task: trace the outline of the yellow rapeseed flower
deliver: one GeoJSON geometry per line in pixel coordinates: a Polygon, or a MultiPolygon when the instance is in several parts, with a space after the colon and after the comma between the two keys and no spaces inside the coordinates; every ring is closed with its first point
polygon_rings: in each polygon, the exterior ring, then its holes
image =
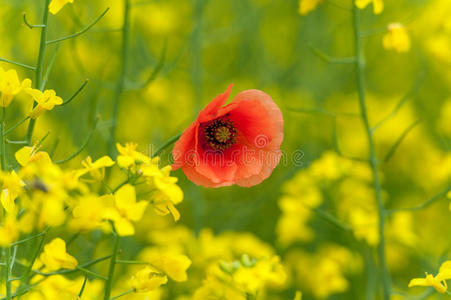
{"type": "Polygon", "coordinates": [[[15,171],[11,171],[11,172],[3,175],[3,183],[2,190],[0,196],[1,203],[5,210],[10,213],[15,210],[15,200],[22,192],[25,184],[18,176],[15,171]]]}
{"type": "Polygon", "coordinates": [[[127,169],[138,164],[147,164],[151,163],[152,159],[140,152],[136,151],[136,149],[138,145],[134,143],[126,143],[124,147],[118,143],[116,144],[119,154],[117,158],[117,162],[119,166],[127,169]]]}
{"type": "Polygon", "coordinates": [[[75,230],[80,231],[88,231],[96,229],[106,229],[108,224],[106,223],[105,216],[105,209],[113,203],[110,203],[112,197],[109,195],[99,197],[95,195],[82,195],[72,211],[73,217],[70,221],[69,226],[75,230]]]}
{"type": "Polygon", "coordinates": [[[64,300],[74,299],[78,300],[83,299],[99,299],[93,295],[89,295],[91,281],[88,281],[83,294],[83,298],[79,298],[78,295],[80,293],[80,289],[83,284],[84,278],[81,276],[74,279],[70,279],[62,275],[54,275],[48,277],[40,284],[33,288],[32,291],[26,294],[24,299],[31,300],[57,299],[64,300]]]}
{"type": "Polygon", "coordinates": [[[147,252],[146,259],[152,266],[169,276],[173,280],[178,282],[182,282],[188,279],[186,271],[192,263],[190,259],[187,256],[179,254],[165,254],[160,251],[151,251],[147,252]]]}
{"type": "Polygon", "coordinates": [[[21,166],[25,166],[32,162],[38,161],[42,161],[44,164],[51,163],[51,161],[50,157],[47,152],[39,151],[37,146],[29,147],[31,146],[25,146],[17,151],[15,154],[15,157],[17,161],[21,166]]]}
{"type": "Polygon", "coordinates": [[[6,218],[4,218],[3,224],[0,225],[0,247],[4,247],[9,246],[10,243],[14,242],[18,239],[19,235],[19,225],[17,221],[15,216],[11,214],[7,214],[6,218]]]}
{"type": "Polygon", "coordinates": [[[415,278],[410,281],[408,287],[421,286],[425,287],[429,286],[434,288],[437,292],[441,293],[445,293],[447,290],[447,285],[446,280],[451,279],[451,261],[445,261],[441,266],[438,273],[435,277],[427,272],[425,278],[415,278]]]}
{"type": "Polygon", "coordinates": [[[104,179],[105,173],[105,168],[113,165],[116,163],[108,156],[104,156],[93,162],[90,156],[88,156],[82,163],[83,169],[80,170],[76,172],[77,176],[78,177],[82,176],[87,173],[96,181],[100,181],[104,179]]]}
{"type": "Polygon", "coordinates": [[[151,202],[156,212],[161,215],[166,215],[171,213],[175,221],[180,220],[180,214],[174,205],[181,203],[183,199],[183,192],[179,186],[176,183],[178,179],[170,176],[171,166],[167,166],[160,169],[154,164],[149,164],[142,167],[142,173],[148,180],[149,185],[150,185],[156,189],[152,195],[151,202]]]}
{"type": "Polygon", "coordinates": [[[31,87],[31,79],[24,79],[21,83],[18,77],[17,72],[13,69],[6,71],[0,67],[0,91],[1,95],[0,100],[0,107],[8,107],[13,99],[14,95],[18,94],[21,90],[26,89],[31,87]]]}
{"type": "Polygon", "coordinates": [[[146,201],[136,201],[136,194],[135,189],[131,184],[126,184],[117,191],[114,195],[114,206],[107,209],[105,213],[105,217],[110,220],[113,221],[115,229],[120,236],[129,236],[134,235],[135,231],[132,221],[135,222],[139,221],[142,217],[147,206],[148,202],[146,201]]]}
{"type": "Polygon", "coordinates": [[[44,251],[40,256],[40,260],[45,267],[49,271],[54,271],[58,270],[62,268],[67,269],[75,269],[78,264],[77,260],[72,256],[66,252],[66,245],[65,241],[60,238],[55,238],[49,243],[44,246],[44,251]]]}
{"type": "Polygon", "coordinates": [[[383,11],[384,7],[384,3],[383,0],[355,0],[355,4],[358,8],[363,9],[369,5],[371,2],[373,5],[373,11],[375,14],[379,14],[383,11]]]}
{"type": "Polygon", "coordinates": [[[56,96],[56,92],[53,90],[46,90],[43,92],[37,89],[28,88],[24,90],[38,103],[33,109],[29,115],[32,119],[36,119],[46,111],[50,111],[57,105],[61,105],[63,102],[62,98],[56,96]]]}
{"type": "Polygon", "coordinates": [[[306,15],[310,12],[316,9],[316,7],[324,1],[325,0],[299,0],[299,13],[302,15],[306,15]]]}
{"type": "Polygon", "coordinates": [[[167,283],[167,276],[155,269],[150,266],[146,266],[146,267],[136,273],[131,279],[131,285],[133,289],[137,292],[148,292],[156,289],[162,285],[167,283]]]}
{"type": "Polygon", "coordinates": [[[49,12],[55,15],[56,14],[68,3],[72,3],[75,1],[73,0],[52,0],[50,4],[49,5],[49,12]]]}
{"type": "Polygon", "coordinates": [[[401,23],[392,23],[388,25],[388,32],[384,35],[383,40],[383,44],[384,48],[390,50],[394,50],[401,53],[410,51],[410,38],[406,29],[401,23]]]}

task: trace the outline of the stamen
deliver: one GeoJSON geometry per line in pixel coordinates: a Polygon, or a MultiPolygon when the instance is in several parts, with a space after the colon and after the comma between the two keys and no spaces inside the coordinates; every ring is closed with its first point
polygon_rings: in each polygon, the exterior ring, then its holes
{"type": "Polygon", "coordinates": [[[217,150],[223,150],[227,149],[232,146],[235,142],[236,138],[236,130],[233,122],[225,118],[220,118],[209,122],[204,128],[205,137],[207,141],[211,147],[217,150]]]}

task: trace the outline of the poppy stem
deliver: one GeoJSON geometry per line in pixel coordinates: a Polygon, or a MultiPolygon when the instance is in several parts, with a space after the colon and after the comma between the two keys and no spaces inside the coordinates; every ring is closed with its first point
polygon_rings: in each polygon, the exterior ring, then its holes
{"type": "Polygon", "coordinates": [[[160,146],[152,156],[153,157],[159,156],[162,152],[165,149],[177,141],[181,136],[181,134],[177,134],[168,140],[161,146],[160,146]]]}
{"type": "Polygon", "coordinates": [[[364,52],[360,26],[360,14],[359,9],[353,2],[353,13],[354,45],[356,58],[355,63],[357,89],[361,116],[365,129],[368,141],[369,157],[369,164],[372,171],[373,179],[373,183],[379,216],[379,231],[380,241],[377,247],[377,251],[381,270],[381,277],[383,292],[383,300],[390,300],[391,286],[390,274],[387,265],[385,249],[385,238],[384,234],[385,230],[385,223],[386,211],[382,197],[382,189],[379,174],[379,161],[376,154],[372,131],[369,121],[365,97],[365,75],[364,77],[365,61],[364,52]]]}

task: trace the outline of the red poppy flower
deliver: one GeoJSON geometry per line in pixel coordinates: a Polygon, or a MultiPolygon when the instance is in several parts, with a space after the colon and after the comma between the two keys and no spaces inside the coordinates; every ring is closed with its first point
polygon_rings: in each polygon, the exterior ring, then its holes
{"type": "Polygon", "coordinates": [[[283,118],[280,110],[269,95],[259,90],[246,90],[239,93],[230,104],[224,106],[233,85],[230,85],[225,93],[218,96],[200,112],[197,118],[184,132],[176,143],[172,152],[174,159],[173,170],[181,168],[188,178],[196,184],[208,187],[217,187],[235,184],[248,187],[258,184],[268,177],[280,161],[281,153],[280,148],[283,138],[283,118]]]}

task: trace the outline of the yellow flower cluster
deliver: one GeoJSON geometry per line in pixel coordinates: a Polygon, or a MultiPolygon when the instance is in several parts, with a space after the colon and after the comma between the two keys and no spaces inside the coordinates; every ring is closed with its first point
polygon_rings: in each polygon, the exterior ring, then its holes
{"type": "MultiPolygon", "coordinates": [[[[180,216],[175,206],[183,200],[183,193],[176,183],[176,179],[170,176],[170,167],[159,168],[159,158],[151,158],[136,150],[136,145],[126,144],[131,151],[123,151],[124,147],[118,144],[119,155],[116,162],[106,155],[94,161],[89,156],[83,161],[80,168],[64,169],[52,160],[48,153],[40,150],[39,145],[21,147],[14,155],[18,166],[17,170],[6,170],[0,173],[1,194],[1,210],[4,216],[0,220],[0,247],[12,247],[19,242],[21,235],[37,232],[43,235],[52,228],[66,226],[71,231],[80,234],[99,231],[107,234],[113,232],[119,236],[131,236],[135,234],[135,224],[140,221],[149,205],[160,215],[172,214],[177,221],[180,216]],[[106,181],[106,169],[115,166],[124,174],[126,179],[115,188],[111,188],[106,181]]],[[[67,299],[72,299],[80,290],[83,278],[71,280],[60,275],[60,269],[90,272],[80,265],[76,258],[67,253],[65,240],[56,237],[43,247],[33,264],[33,275],[29,280],[37,285],[23,299],[52,299],[53,295],[67,295],[67,299]]],[[[135,274],[131,281],[131,286],[135,292],[150,291],[167,282],[167,276],[175,281],[181,282],[187,280],[186,271],[191,264],[191,260],[181,253],[173,254],[160,251],[146,258],[148,266],[135,274]]],[[[88,288],[84,295],[99,299],[100,288],[88,288]]],[[[95,281],[90,281],[89,286],[96,286],[95,281]]],[[[24,241],[33,239],[25,237],[24,241]]],[[[26,266],[29,262],[21,262],[26,266]]]]}
{"type": "Polygon", "coordinates": [[[41,115],[46,111],[52,110],[56,105],[60,105],[64,102],[60,97],[56,96],[55,90],[51,90],[40,91],[40,90],[31,88],[32,81],[28,78],[21,81],[19,80],[17,72],[13,69],[6,71],[0,67],[0,94],[1,92],[0,103],[0,107],[8,107],[11,103],[15,95],[19,94],[22,90],[30,96],[36,104],[28,117],[35,119],[41,115]]]}
{"type": "Polygon", "coordinates": [[[336,213],[346,222],[350,224],[355,236],[359,239],[365,240],[368,244],[376,245],[379,240],[377,228],[378,218],[371,182],[371,173],[367,164],[340,157],[335,152],[325,152],[321,158],[315,161],[307,168],[300,171],[282,186],[283,194],[279,201],[279,206],[282,212],[276,228],[279,241],[282,245],[287,246],[297,241],[311,241],[314,237],[314,232],[309,226],[309,222],[315,214],[314,210],[319,208],[324,202],[323,188],[332,187],[336,190],[336,213]]]}
{"type": "Polygon", "coordinates": [[[238,300],[255,299],[258,293],[263,293],[266,286],[284,286],[286,279],[286,274],[284,269],[280,262],[280,258],[276,256],[259,260],[253,259],[246,255],[243,255],[240,260],[236,260],[231,262],[226,262],[222,261],[219,265],[213,266],[208,272],[207,278],[201,287],[197,289],[194,295],[194,300],[211,299],[234,299],[238,300]]]}
{"type": "Polygon", "coordinates": [[[291,251],[287,255],[286,262],[293,270],[297,281],[305,292],[311,294],[317,299],[325,299],[334,294],[344,292],[348,290],[350,284],[346,276],[354,274],[362,270],[362,261],[359,256],[345,248],[337,245],[326,244],[315,250],[314,254],[298,250],[291,251]]]}

